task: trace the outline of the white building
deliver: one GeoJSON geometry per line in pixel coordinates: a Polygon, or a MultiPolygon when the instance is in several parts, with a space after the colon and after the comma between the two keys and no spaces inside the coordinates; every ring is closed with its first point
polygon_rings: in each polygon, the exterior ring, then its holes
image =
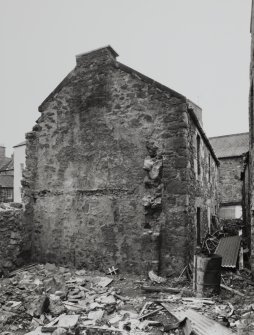
{"type": "Polygon", "coordinates": [[[13,147],[14,149],[14,202],[22,202],[22,187],[21,183],[22,177],[22,173],[25,167],[26,153],[25,155],[26,145],[26,141],[20,143],[13,147]]]}

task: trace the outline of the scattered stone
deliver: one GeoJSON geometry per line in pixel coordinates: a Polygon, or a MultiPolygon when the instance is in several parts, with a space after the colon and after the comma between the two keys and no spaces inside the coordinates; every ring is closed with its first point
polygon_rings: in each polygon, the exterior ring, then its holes
{"type": "Polygon", "coordinates": [[[93,321],[101,320],[103,316],[104,312],[103,310],[99,310],[97,311],[93,311],[89,312],[88,317],[88,319],[95,320],[93,321]]]}
{"type": "Polygon", "coordinates": [[[51,334],[54,335],[66,335],[67,334],[67,330],[63,328],[58,328],[51,334]]]}
{"type": "Polygon", "coordinates": [[[108,286],[113,280],[112,278],[104,277],[100,277],[98,283],[97,281],[97,285],[102,287],[104,288],[108,286]]]}
{"type": "Polygon", "coordinates": [[[166,282],[166,278],[161,277],[156,275],[153,271],[149,271],[148,275],[151,281],[158,283],[164,283],[166,282]]]}
{"type": "Polygon", "coordinates": [[[76,315],[74,314],[72,315],[62,315],[59,317],[58,326],[64,328],[73,328],[78,322],[78,318],[79,320],[80,315],[76,315]]]}

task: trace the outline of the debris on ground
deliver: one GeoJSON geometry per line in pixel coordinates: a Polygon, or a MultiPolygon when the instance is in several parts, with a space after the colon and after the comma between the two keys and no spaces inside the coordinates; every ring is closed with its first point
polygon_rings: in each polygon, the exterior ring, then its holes
{"type": "Polygon", "coordinates": [[[40,264],[31,264],[10,273],[8,278],[0,278],[0,329],[2,335],[38,335],[129,334],[162,334],[177,335],[204,334],[200,332],[203,322],[210,325],[206,331],[206,335],[213,334],[214,329],[223,329],[224,334],[231,334],[237,331],[247,334],[246,329],[254,329],[254,307],[252,303],[254,295],[254,286],[250,274],[245,269],[234,273],[226,272],[222,273],[223,285],[232,290],[226,290],[222,289],[219,295],[197,298],[192,288],[192,284],[185,276],[165,278],[160,277],[153,272],[149,272],[147,278],[130,275],[122,276],[118,271],[109,275],[96,272],[59,267],[49,263],[44,265],[40,264]],[[236,294],[237,290],[241,295],[236,294]]]}

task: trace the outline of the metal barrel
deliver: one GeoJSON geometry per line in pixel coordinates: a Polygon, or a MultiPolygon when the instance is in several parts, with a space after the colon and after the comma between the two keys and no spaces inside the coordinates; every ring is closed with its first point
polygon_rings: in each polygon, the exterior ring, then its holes
{"type": "Polygon", "coordinates": [[[217,293],[220,291],[221,273],[221,269],[222,257],[219,255],[213,254],[215,255],[207,256],[202,254],[200,255],[196,255],[196,289],[197,295],[202,296],[206,292],[210,292],[217,293]]]}

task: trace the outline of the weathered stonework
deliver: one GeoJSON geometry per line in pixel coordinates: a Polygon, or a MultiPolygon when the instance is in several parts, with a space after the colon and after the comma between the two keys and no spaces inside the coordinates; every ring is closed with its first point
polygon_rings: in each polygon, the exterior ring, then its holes
{"type": "Polygon", "coordinates": [[[2,274],[8,271],[12,270],[28,261],[30,256],[31,242],[31,227],[29,224],[29,220],[25,221],[24,216],[23,209],[12,209],[10,210],[0,210],[0,273],[2,274]]]}
{"type": "Polygon", "coordinates": [[[244,227],[243,231],[244,237],[246,241],[246,246],[248,247],[249,251],[249,255],[250,257],[251,245],[251,224],[250,226],[251,218],[251,213],[250,208],[251,204],[250,203],[251,195],[250,190],[251,192],[250,185],[250,173],[249,169],[250,169],[249,159],[249,155],[248,153],[245,157],[244,161],[244,165],[242,177],[243,183],[243,192],[242,190],[243,196],[242,204],[243,210],[243,217],[244,227]]]}
{"type": "Polygon", "coordinates": [[[77,66],[40,106],[41,116],[32,132],[27,134],[27,160],[23,183],[25,194],[26,212],[33,217],[33,260],[70,264],[80,267],[106,269],[114,264],[122,271],[140,273],[152,268],[164,273],[180,272],[189,260],[195,247],[195,224],[197,203],[204,209],[202,213],[204,226],[208,220],[207,207],[211,216],[216,213],[216,156],[211,153],[212,167],[215,173],[208,185],[207,159],[210,148],[194,113],[185,97],[116,61],[116,54],[110,46],[77,57],[77,66]],[[196,150],[194,140],[196,133],[201,131],[202,147],[201,157],[202,173],[199,181],[195,172],[196,150]],[[204,200],[200,200],[205,193],[204,200]]]}
{"type": "Polygon", "coordinates": [[[241,174],[244,168],[244,156],[239,156],[241,157],[220,158],[220,169],[219,186],[220,200],[221,204],[242,204],[243,193],[242,195],[243,182],[241,179],[241,174]]]}
{"type": "Polygon", "coordinates": [[[250,192],[250,207],[251,239],[251,263],[253,274],[254,272],[254,215],[254,173],[253,175],[254,169],[254,7],[252,3],[251,24],[251,30],[250,28],[251,36],[251,48],[250,71],[250,79],[249,102],[249,137],[250,141],[249,162],[249,170],[250,192]]]}
{"type": "Polygon", "coordinates": [[[190,194],[190,204],[189,209],[192,214],[192,218],[194,218],[195,225],[191,225],[196,227],[196,216],[194,214],[199,206],[201,213],[201,237],[207,233],[211,233],[215,229],[214,222],[218,215],[219,198],[218,189],[218,169],[219,163],[208,140],[202,136],[202,128],[197,126],[197,122],[195,122],[195,116],[192,112],[189,115],[189,124],[190,124],[188,137],[189,137],[190,150],[192,159],[191,160],[192,165],[190,171],[190,182],[189,186],[190,194]],[[199,135],[201,140],[200,147],[200,174],[198,174],[197,161],[197,143],[196,139],[199,135]]]}

